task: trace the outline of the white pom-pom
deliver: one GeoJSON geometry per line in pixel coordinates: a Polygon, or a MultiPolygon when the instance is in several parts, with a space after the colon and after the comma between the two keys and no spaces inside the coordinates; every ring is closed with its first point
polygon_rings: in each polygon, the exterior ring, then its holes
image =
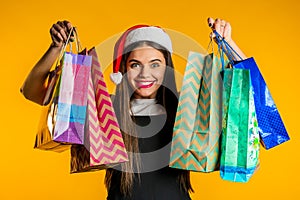
{"type": "Polygon", "coordinates": [[[121,80],[122,82],[122,73],[120,72],[116,72],[118,73],[111,73],[110,76],[111,81],[117,85],[120,84],[121,80]]]}

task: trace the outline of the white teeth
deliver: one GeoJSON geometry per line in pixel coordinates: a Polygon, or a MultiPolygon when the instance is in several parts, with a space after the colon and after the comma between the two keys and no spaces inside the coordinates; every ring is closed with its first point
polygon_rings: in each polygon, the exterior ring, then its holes
{"type": "Polygon", "coordinates": [[[150,82],[140,82],[141,85],[148,85],[154,82],[150,81],[152,82],[148,81],[150,82]]]}

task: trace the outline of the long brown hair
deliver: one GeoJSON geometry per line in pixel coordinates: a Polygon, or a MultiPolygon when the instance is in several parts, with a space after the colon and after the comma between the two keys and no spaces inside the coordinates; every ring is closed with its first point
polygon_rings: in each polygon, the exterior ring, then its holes
{"type": "MultiPolygon", "coordinates": [[[[126,48],[122,57],[120,72],[124,75],[121,83],[117,87],[115,96],[113,99],[114,108],[120,125],[126,149],[128,152],[132,152],[135,154],[129,154],[129,162],[121,163],[121,179],[120,190],[123,195],[130,195],[133,184],[134,173],[139,174],[141,161],[139,155],[137,130],[135,129],[134,116],[130,116],[130,101],[134,92],[129,85],[126,76],[126,62],[132,50],[143,45],[150,46],[160,51],[164,56],[167,66],[163,82],[158,91],[156,97],[157,103],[162,105],[165,109],[167,114],[167,119],[166,123],[174,124],[176,111],[178,102],[176,85],[175,81],[174,68],[170,52],[160,45],[156,43],[147,41],[142,41],[133,44],[126,48]]],[[[186,192],[190,192],[193,191],[190,181],[190,175],[189,171],[184,171],[182,170],[178,178],[180,183],[180,187],[186,192]]],[[[114,170],[112,169],[106,169],[105,185],[109,191],[111,185],[111,181],[114,170]]]]}

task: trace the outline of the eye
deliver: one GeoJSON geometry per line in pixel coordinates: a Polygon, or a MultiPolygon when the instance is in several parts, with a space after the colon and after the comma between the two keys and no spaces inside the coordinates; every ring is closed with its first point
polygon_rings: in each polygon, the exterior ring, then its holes
{"type": "Polygon", "coordinates": [[[142,66],[138,63],[133,63],[129,66],[132,68],[136,68],[142,66]]]}
{"type": "Polygon", "coordinates": [[[160,63],[152,63],[151,66],[153,68],[159,67],[160,65],[160,63]]]}

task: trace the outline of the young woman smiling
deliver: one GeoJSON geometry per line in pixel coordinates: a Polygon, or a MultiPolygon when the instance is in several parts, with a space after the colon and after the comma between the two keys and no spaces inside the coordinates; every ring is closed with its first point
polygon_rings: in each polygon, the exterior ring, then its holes
{"type": "MultiPolygon", "coordinates": [[[[160,200],[164,199],[181,200],[190,199],[189,193],[193,190],[190,181],[190,171],[175,169],[168,167],[173,128],[178,100],[178,96],[175,82],[174,69],[171,55],[173,51],[171,39],[165,31],[159,27],[144,25],[137,25],[126,30],[115,44],[112,80],[117,84],[116,93],[112,97],[114,108],[119,122],[125,145],[129,155],[129,161],[118,166],[106,170],[105,182],[108,192],[107,200],[160,200]]],[[[21,90],[26,98],[41,105],[45,92],[44,84],[50,69],[57,58],[62,47],[72,26],[68,21],[59,21],[51,27],[50,32],[52,39],[52,43],[47,51],[26,78],[21,90]]],[[[231,25],[224,20],[208,18],[208,25],[215,30],[245,59],[244,55],[231,38],[231,25]]]]}

